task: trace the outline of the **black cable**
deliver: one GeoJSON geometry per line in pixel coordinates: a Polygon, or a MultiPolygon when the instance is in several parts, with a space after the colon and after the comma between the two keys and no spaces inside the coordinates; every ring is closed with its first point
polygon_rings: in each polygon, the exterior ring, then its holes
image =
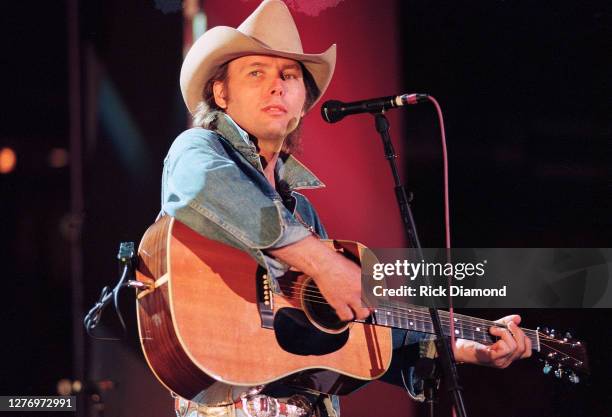
{"type": "Polygon", "coordinates": [[[137,261],[136,256],[135,246],[133,242],[121,242],[117,256],[121,273],[120,279],[111,292],[107,285],[102,290],[99,299],[89,312],[85,315],[83,323],[87,333],[91,337],[100,340],[122,340],[119,338],[111,338],[94,336],[93,331],[100,322],[103,311],[112,299],[115,310],[123,331],[122,339],[127,334],[127,328],[119,307],[119,292],[124,288],[130,286],[141,289],[143,284],[134,280],[137,261]]]}
{"type": "Polygon", "coordinates": [[[100,296],[97,302],[87,314],[84,319],[84,326],[88,335],[94,339],[103,340],[122,340],[119,338],[112,338],[95,336],[92,332],[100,322],[103,311],[112,300],[123,331],[123,336],[125,336],[127,329],[118,304],[118,296],[121,289],[128,286],[128,284],[124,282],[130,273],[131,265],[129,264],[125,264],[120,278],[117,284],[111,292],[109,286],[106,286],[102,289],[100,296]]]}
{"type": "Polygon", "coordinates": [[[124,287],[128,285],[124,283],[128,275],[130,268],[129,264],[125,264],[124,270],[120,279],[117,285],[113,291],[113,298],[115,310],[120,322],[125,336],[126,330],[126,326],[118,305],[118,299],[119,291],[124,287]]]}

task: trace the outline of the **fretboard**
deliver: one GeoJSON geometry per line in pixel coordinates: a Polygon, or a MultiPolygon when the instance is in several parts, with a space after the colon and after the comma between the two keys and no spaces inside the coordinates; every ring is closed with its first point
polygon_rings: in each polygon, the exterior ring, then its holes
{"type": "MultiPolygon", "coordinates": [[[[374,311],[371,317],[372,324],[388,327],[404,329],[431,334],[435,334],[429,310],[425,307],[389,302],[380,304],[374,311]]],[[[505,328],[505,326],[491,321],[454,313],[453,317],[455,337],[475,341],[487,345],[495,342],[498,338],[489,333],[489,327],[494,326],[505,328]]],[[[444,336],[451,336],[450,312],[438,309],[442,329],[444,336]]],[[[522,329],[531,341],[532,349],[539,351],[540,347],[537,331],[528,329],[522,329]]]]}

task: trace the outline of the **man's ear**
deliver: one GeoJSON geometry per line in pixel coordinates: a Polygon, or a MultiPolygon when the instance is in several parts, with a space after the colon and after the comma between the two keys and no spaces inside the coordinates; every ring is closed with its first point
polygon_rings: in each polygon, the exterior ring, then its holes
{"type": "Polygon", "coordinates": [[[225,88],[225,83],[221,81],[215,81],[213,84],[213,91],[215,103],[222,109],[227,109],[226,93],[225,88]]]}

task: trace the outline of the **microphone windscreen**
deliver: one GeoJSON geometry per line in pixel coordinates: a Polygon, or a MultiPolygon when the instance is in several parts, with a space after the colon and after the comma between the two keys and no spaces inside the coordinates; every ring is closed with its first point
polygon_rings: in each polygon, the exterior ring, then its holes
{"type": "Polygon", "coordinates": [[[342,106],[343,108],[344,103],[336,100],[329,100],[322,104],[321,111],[321,115],[324,120],[329,123],[334,123],[339,121],[344,118],[344,114],[341,112],[342,106]]]}

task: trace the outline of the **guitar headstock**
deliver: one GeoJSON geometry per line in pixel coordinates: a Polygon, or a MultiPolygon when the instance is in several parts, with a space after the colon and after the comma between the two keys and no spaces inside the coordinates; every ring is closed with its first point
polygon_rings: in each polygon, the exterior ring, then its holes
{"type": "Polygon", "coordinates": [[[552,373],[559,379],[565,378],[574,383],[580,383],[580,375],[587,375],[590,373],[586,348],[583,342],[577,340],[568,332],[562,335],[557,334],[554,329],[542,328],[538,328],[539,350],[540,360],[544,362],[543,373],[548,374],[552,373]]]}

